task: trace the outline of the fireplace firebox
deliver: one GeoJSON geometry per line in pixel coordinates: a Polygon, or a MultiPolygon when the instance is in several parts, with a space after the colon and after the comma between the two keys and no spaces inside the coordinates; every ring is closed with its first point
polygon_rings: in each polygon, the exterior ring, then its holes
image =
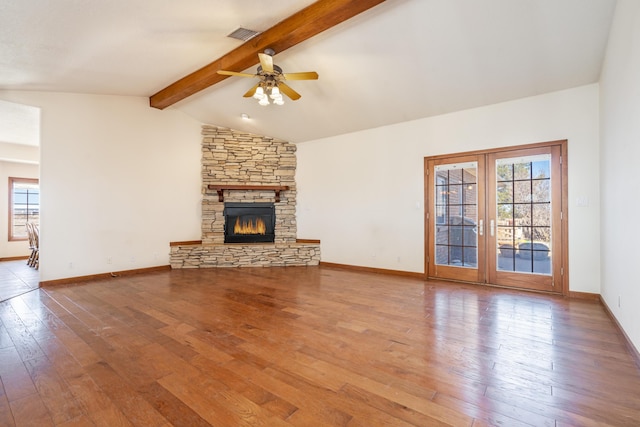
{"type": "Polygon", "coordinates": [[[225,203],[223,213],[225,218],[224,237],[224,243],[250,243],[275,242],[275,205],[272,203],[225,203]]]}

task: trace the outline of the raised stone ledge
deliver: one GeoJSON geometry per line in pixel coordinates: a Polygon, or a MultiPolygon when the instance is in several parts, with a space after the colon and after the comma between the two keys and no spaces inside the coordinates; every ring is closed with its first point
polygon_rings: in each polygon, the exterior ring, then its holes
{"type": "Polygon", "coordinates": [[[171,269],[198,268],[227,267],[265,267],[288,266],[318,266],[320,259],[320,243],[314,243],[237,244],[193,244],[189,241],[182,244],[171,245],[171,269]]]}

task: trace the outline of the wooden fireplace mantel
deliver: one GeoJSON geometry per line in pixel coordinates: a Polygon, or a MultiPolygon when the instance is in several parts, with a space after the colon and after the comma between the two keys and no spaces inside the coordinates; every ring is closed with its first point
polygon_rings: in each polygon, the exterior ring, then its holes
{"type": "Polygon", "coordinates": [[[280,202],[280,192],[288,190],[291,188],[288,186],[281,186],[259,185],[242,185],[224,184],[222,185],[208,185],[208,190],[215,190],[218,195],[219,202],[224,202],[224,190],[242,190],[269,191],[275,191],[275,203],[280,202]]]}

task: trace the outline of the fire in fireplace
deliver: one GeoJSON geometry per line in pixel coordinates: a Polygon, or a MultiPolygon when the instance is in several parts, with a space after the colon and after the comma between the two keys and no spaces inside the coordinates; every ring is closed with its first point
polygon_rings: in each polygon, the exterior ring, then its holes
{"type": "Polygon", "coordinates": [[[275,238],[275,207],[273,203],[225,203],[223,213],[225,217],[224,238],[224,243],[245,243],[274,242],[275,238]]]}

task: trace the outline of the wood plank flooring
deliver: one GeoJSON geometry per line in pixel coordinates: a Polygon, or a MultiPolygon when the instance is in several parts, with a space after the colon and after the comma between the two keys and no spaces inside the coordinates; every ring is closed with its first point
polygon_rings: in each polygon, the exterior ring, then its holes
{"type": "Polygon", "coordinates": [[[24,260],[0,261],[0,302],[14,297],[38,288],[39,284],[39,272],[35,268],[29,267],[25,258],[24,260]]]}
{"type": "Polygon", "coordinates": [[[281,268],[181,270],[161,272],[36,290],[0,303],[0,426],[13,426],[415,426],[640,426],[640,373],[617,330],[599,303],[544,295],[316,267],[281,268]]]}

